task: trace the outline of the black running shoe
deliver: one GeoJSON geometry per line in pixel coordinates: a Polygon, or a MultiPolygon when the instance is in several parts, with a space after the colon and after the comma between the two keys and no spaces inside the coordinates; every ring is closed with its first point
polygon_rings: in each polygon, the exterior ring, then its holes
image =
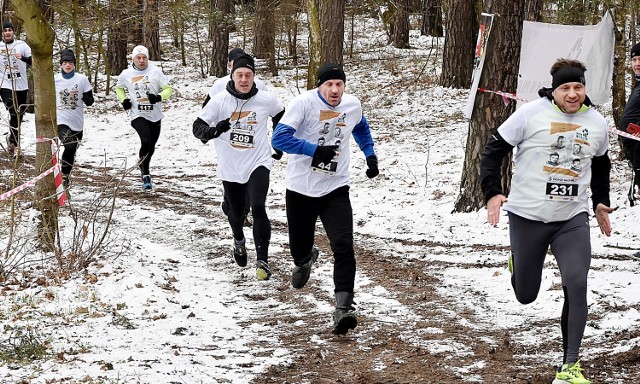
{"type": "Polygon", "coordinates": [[[310,259],[305,263],[299,266],[295,266],[291,276],[291,285],[295,288],[299,289],[304,287],[308,280],[310,276],[311,268],[313,264],[318,258],[318,251],[316,248],[312,248],[310,255],[310,259]]]}
{"type": "Polygon", "coordinates": [[[241,267],[245,267],[247,264],[247,253],[246,248],[244,243],[240,244],[239,244],[234,241],[233,250],[233,256],[236,263],[238,265],[241,267]]]}

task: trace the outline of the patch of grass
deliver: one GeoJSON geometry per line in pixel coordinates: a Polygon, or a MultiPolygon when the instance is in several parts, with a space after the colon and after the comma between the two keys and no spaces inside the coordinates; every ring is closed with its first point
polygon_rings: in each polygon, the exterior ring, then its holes
{"type": "Polygon", "coordinates": [[[14,327],[8,326],[4,330],[4,334],[9,336],[7,338],[0,340],[0,361],[6,363],[23,363],[30,362],[34,360],[44,359],[48,358],[51,354],[49,350],[49,343],[43,340],[36,330],[29,328],[14,327]]]}

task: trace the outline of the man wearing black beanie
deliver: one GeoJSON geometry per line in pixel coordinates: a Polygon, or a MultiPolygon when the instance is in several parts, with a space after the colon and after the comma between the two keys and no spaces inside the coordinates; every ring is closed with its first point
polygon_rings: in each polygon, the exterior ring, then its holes
{"type": "Polygon", "coordinates": [[[60,72],[54,76],[54,80],[56,92],[57,120],[58,136],[64,147],[61,160],[63,184],[67,192],[70,185],[70,174],[73,168],[76,154],[79,144],[83,137],[84,123],[84,107],[93,105],[94,99],[91,84],[86,76],[76,72],[76,58],[74,52],[70,49],[64,49],[60,54],[60,72]]]}
{"type": "Polygon", "coordinates": [[[0,47],[0,96],[10,116],[10,129],[9,133],[6,137],[7,145],[7,149],[14,158],[18,157],[20,152],[20,127],[26,109],[28,88],[27,73],[27,65],[31,65],[32,56],[30,47],[23,41],[15,38],[14,27],[10,20],[3,21],[3,30],[2,32],[3,42],[0,47]]]}
{"type": "Polygon", "coordinates": [[[289,245],[294,264],[290,285],[297,289],[303,288],[309,279],[312,266],[320,253],[314,246],[315,223],[320,218],[329,239],[334,261],[334,290],[336,305],[333,315],[334,323],[332,333],[341,335],[356,327],[358,323],[354,307],[354,292],[356,269],[356,261],[353,243],[353,213],[349,195],[350,173],[350,157],[349,142],[352,135],[366,158],[367,169],[365,173],[369,179],[378,175],[378,163],[369,125],[362,111],[361,103],[355,96],[345,93],[346,75],[341,66],[332,62],[321,65],[317,74],[317,88],[304,92],[292,100],[272,137],[272,147],[289,153],[286,180],[286,206],[289,235],[289,245]]]}
{"type": "Polygon", "coordinates": [[[488,222],[492,227],[498,224],[503,209],[507,212],[511,248],[508,266],[511,273],[511,283],[517,300],[523,304],[532,303],[538,297],[546,257],[550,248],[561,274],[564,304],[560,320],[562,336],[563,358],[557,370],[554,383],[592,383],[583,376],[579,353],[588,315],[587,294],[587,283],[591,262],[591,250],[589,216],[591,203],[599,229],[606,236],[612,235],[609,214],[615,210],[610,208],[609,183],[611,164],[608,154],[609,141],[607,121],[591,104],[586,94],[585,65],[578,60],[559,59],[551,67],[552,87],[539,90],[540,99],[528,102],[516,110],[490,137],[481,155],[480,182],[487,208],[488,222]],[[503,160],[515,147],[514,172],[508,198],[503,191],[502,168],[503,160]]]}
{"type": "MultiPolygon", "coordinates": [[[[228,62],[227,67],[230,72],[228,76],[221,77],[216,80],[209,91],[202,105],[203,109],[209,101],[218,93],[225,90],[227,85],[231,79],[231,69],[232,71],[236,59],[242,55],[246,55],[246,52],[241,48],[237,47],[230,50],[228,54],[228,62]]],[[[249,228],[252,224],[249,218],[250,212],[250,203],[247,195],[245,206],[244,225],[249,228]]],[[[253,82],[258,90],[269,91],[265,83],[255,75],[255,68],[253,82]]],[[[221,204],[221,208],[224,214],[228,216],[229,208],[228,201],[225,198],[221,204]]]]}
{"type": "Polygon", "coordinates": [[[629,161],[632,168],[632,180],[629,191],[628,197],[632,206],[635,205],[635,200],[640,198],[640,140],[640,110],[640,72],[640,43],[638,43],[630,51],[631,68],[635,77],[635,86],[630,94],[620,119],[620,129],[636,136],[639,140],[622,137],[621,140],[624,157],[629,161]]]}
{"type": "Polygon", "coordinates": [[[268,135],[268,125],[270,117],[272,126],[276,126],[284,111],[284,105],[276,96],[267,91],[259,90],[254,83],[255,65],[253,58],[245,53],[235,58],[232,68],[231,77],[226,86],[226,90],[218,93],[206,104],[193,124],[193,135],[203,142],[213,141],[217,156],[217,175],[222,181],[224,193],[224,201],[228,204],[227,217],[233,238],[231,254],[238,266],[246,267],[248,260],[247,244],[244,233],[245,207],[248,195],[253,218],[253,240],[256,252],[255,274],[259,280],[268,280],[271,275],[268,250],[271,236],[271,224],[266,211],[266,200],[269,189],[270,172],[274,158],[279,159],[278,155],[272,155],[268,135]]]}

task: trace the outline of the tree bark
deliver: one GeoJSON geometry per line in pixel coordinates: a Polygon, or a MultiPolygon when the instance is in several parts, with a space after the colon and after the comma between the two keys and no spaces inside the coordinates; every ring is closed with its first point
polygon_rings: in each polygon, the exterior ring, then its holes
{"type": "Polygon", "coordinates": [[[444,87],[465,88],[470,88],[473,69],[474,57],[474,47],[476,40],[478,25],[474,8],[474,0],[454,0],[449,3],[446,24],[446,32],[443,55],[442,73],[440,79],[440,85],[444,87]]]}
{"type": "Polygon", "coordinates": [[[309,29],[309,61],[307,79],[307,89],[315,88],[317,81],[317,70],[319,67],[322,57],[321,32],[318,7],[318,0],[306,0],[309,29]]]}
{"type": "MultiPolygon", "coordinates": [[[[487,44],[484,68],[479,84],[481,88],[504,90],[515,93],[517,85],[517,80],[522,31],[522,23],[524,19],[525,0],[494,0],[490,13],[495,14],[492,30],[487,44]]],[[[480,156],[490,134],[513,113],[516,104],[512,102],[506,106],[501,97],[485,93],[478,93],[475,100],[475,106],[470,120],[459,194],[455,203],[454,212],[470,212],[480,209],[484,204],[484,199],[479,180],[480,168],[480,156]]],[[[511,177],[510,157],[503,162],[502,172],[503,190],[507,195],[511,177]]]]}
{"type": "MultiPolygon", "coordinates": [[[[612,86],[612,114],[616,128],[620,126],[620,117],[626,104],[626,94],[625,77],[627,65],[627,60],[629,56],[629,51],[626,47],[628,41],[626,37],[628,13],[626,1],[622,0],[618,0],[615,4],[611,4],[609,9],[613,9],[613,15],[615,42],[613,63],[614,63],[612,86]]],[[[624,129],[627,127],[620,127],[624,129]]]]}
{"type": "Polygon", "coordinates": [[[321,0],[319,3],[319,14],[321,33],[320,44],[321,42],[321,63],[333,63],[343,65],[344,39],[344,17],[345,9],[344,0],[321,0]]]}
{"type": "Polygon", "coordinates": [[[442,0],[422,0],[422,6],[421,10],[422,16],[421,31],[421,35],[436,37],[444,37],[442,10],[442,0]]]}
{"type": "MultiPolygon", "coordinates": [[[[29,41],[32,52],[32,69],[34,82],[35,110],[36,137],[56,138],[56,102],[52,59],[53,53],[54,33],[52,27],[45,18],[45,14],[36,0],[14,0],[13,5],[17,16],[21,19],[26,32],[30,37],[29,41]]],[[[36,183],[34,204],[39,210],[41,214],[41,220],[38,234],[41,247],[46,251],[54,251],[58,223],[57,219],[59,207],[56,198],[53,174],[49,175],[36,183]]],[[[49,142],[36,143],[36,172],[43,172],[53,166],[51,147],[49,142]]]]}
{"type": "Polygon", "coordinates": [[[256,58],[266,59],[268,67],[273,76],[277,75],[277,68],[275,58],[275,3],[271,0],[256,0],[255,5],[254,42],[253,53],[256,58]]]}
{"type": "Polygon", "coordinates": [[[155,61],[161,60],[161,55],[159,31],[159,0],[144,0],[143,27],[144,39],[142,43],[149,51],[149,59],[155,61]]]}
{"type": "Polygon", "coordinates": [[[284,26],[287,38],[287,55],[291,58],[293,67],[298,65],[298,58],[297,45],[298,35],[300,4],[300,0],[281,0],[280,11],[284,20],[284,26]]]}
{"type": "Polygon", "coordinates": [[[127,0],[110,0],[109,7],[109,19],[116,21],[109,24],[109,32],[107,38],[107,60],[111,75],[116,76],[120,74],[128,65],[127,56],[127,24],[121,20],[126,20],[127,10],[127,0]]]}
{"type": "Polygon", "coordinates": [[[395,48],[410,48],[409,39],[409,32],[410,28],[409,19],[409,14],[408,10],[410,5],[410,0],[396,0],[396,7],[394,25],[391,37],[392,43],[395,48]]]}
{"type": "Polygon", "coordinates": [[[233,0],[211,0],[211,14],[213,22],[213,31],[212,56],[210,74],[219,77],[223,77],[227,75],[228,52],[229,42],[229,32],[230,24],[233,20],[233,0]]]}

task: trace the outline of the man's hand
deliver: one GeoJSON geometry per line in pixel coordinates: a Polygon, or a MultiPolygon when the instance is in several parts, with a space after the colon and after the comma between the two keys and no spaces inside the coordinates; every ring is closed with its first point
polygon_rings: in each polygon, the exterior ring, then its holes
{"type": "Polygon", "coordinates": [[[487,203],[488,221],[491,226],[496,226],[499,222],[501,206],[508,200],[503,194],[499,194],[492,197],[487,203]]]}
{"type": "Polygon", "coordinates": [[[609,219],[609,214],[615,211],[618,208],[611,208],[601,203],[599,203],[596,208],[595,216],[598,224],[600,228],[602,234],[609,236],[611,235],[611,227],[609,219]]]}

